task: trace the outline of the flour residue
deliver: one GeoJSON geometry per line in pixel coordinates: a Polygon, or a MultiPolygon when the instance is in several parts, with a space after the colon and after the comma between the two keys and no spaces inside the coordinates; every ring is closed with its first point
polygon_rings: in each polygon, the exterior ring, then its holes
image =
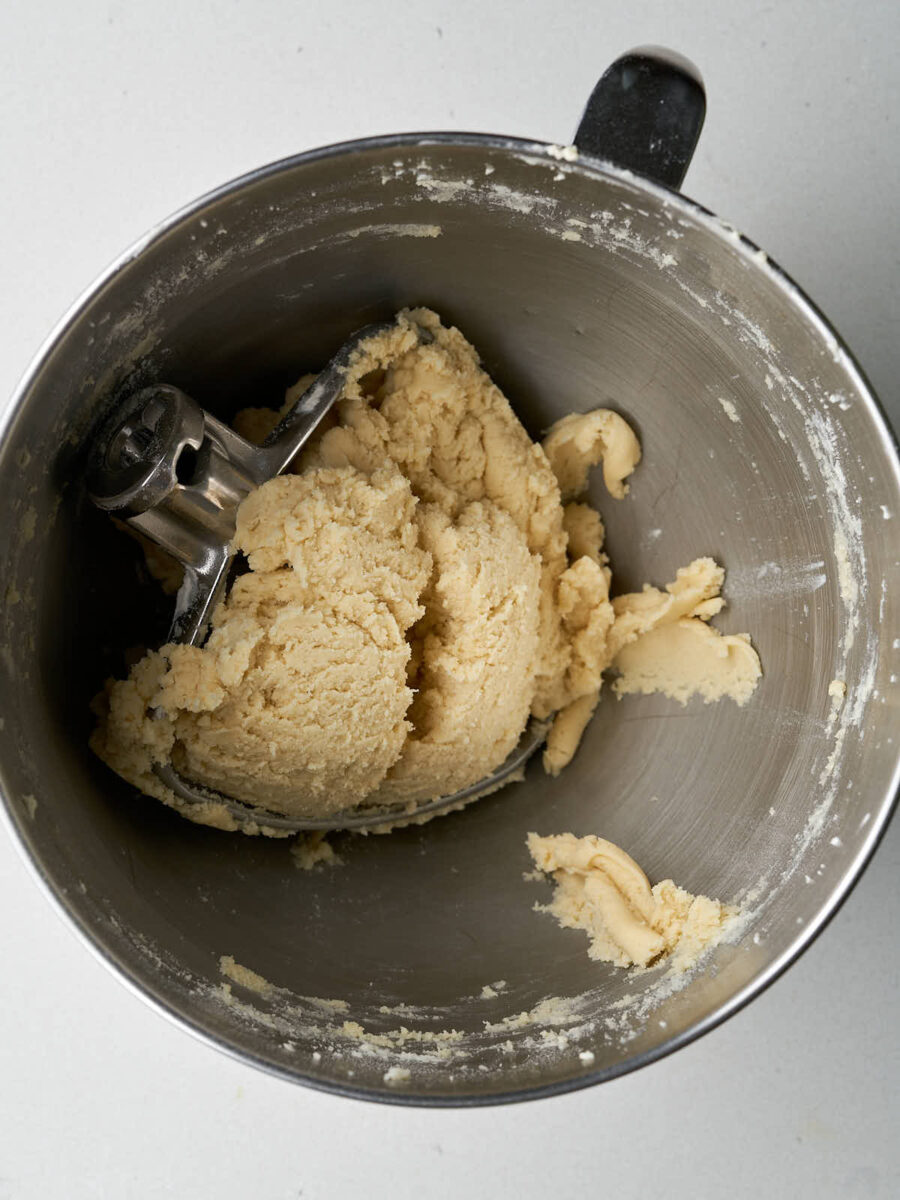
{"type": "Polygon", "coordinates": [[[572,163],[578,160],[579,154],[578,148],[574,145],[562,145],[552,144],[547,147],[547,152],[550,157],[557,160],[572,163]]]}
{"type": "Polygon", "coordinates": [[[272,993],[272,986],[267,980],[256,972],[236,962],[231,955],[220,956],[219,965],[220,973],[228,979],[251,991],[264,997],[272,993]]]}
{"type": "Polygon", "coordinates": [[[37,524],[37,513],[34,507],[29,505],[25,510],[19,524],[19,535],[23,544],[30,542],[35,536],[37,524]]]}
{"type": "MultiPolygon", "coordinates": [[[[577,995],[548,995],[528,1008],[514,1008],[498,1019],[475,1019],[480,1001],[494,1000],[510,987],[505,979],[484,985],[480,993],[444,1006],[382,1005],[370,1010],[341,1000],[297,996],[288,989],[274,986],[259,973],[223,955],[219,970],[243,992],[238,996],[228,984],[221,987],[215,997],[240,1021],[267,1030],[295,1055],[306,1053],[314,1067],[327,1059],[337,1076],[352,1077],[351,1063],[364,1060],[384,1063],[383,1079],[394,1070],[393,1082],[414,1083],[443,1077],[447,1082],[485,1071],[509,1072],[527,1064],[535,1054],[561,1058],[579,1069],[595,1063],[598,1046],[613,1045],[623,1048],[645,1031],[650,1017],[657,1008],[686,987],[713,948],[712,943],[690,963],[671,961],[630,972],[638,988],[611,1001],[604,982],[577,995]],[[387,1027],[383,1018],[404,1016],[404,1023],[387,1027]]],[[[726,920],[713,943],[718,946],[740,942],[753,920],[752,907],[766,888],[767,879],[742,897],[743,909],[726,920]]]]}
{"type": "Polygon", "coordinates": [[[392,1066],[383,1075],[384,1082],[390,1085],[397,1085],[409,1082],[411,1075],[410,1069],[397,1066],[392,1066]]]}
{"type": "Polygon", "coordinates": [[[729,571],[727,593],[732,600],[762,596],[774,598],[805,597],[823,588],[828,580],[825,561],[821,559],[788,558],[781,560],[766,560],[760,563],[746,566],[736,566],[729,571]]]}
{"type": "Polygon", "coordinates": [[[718,397],[718,402],[726,415],[731,422],[737,424],[741,423],[741,419],[733,402],[724,397],[718,397]]]}
{"type": "Polygon", "coordinates": [[[382,237],[438,238],[442,233],[442,226],[434,224],[414,224],[383,223],[366,225],[347,231],[345,236],[350,239],[354,239],[366,235],[382,237]]]}

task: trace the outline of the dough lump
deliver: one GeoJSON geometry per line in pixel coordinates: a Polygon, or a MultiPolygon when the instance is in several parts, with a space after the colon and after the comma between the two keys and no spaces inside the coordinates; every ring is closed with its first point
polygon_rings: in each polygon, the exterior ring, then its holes
{"type": "MultiPolygon", "coordinates": [[[[605,409],[564,417],[535,445],[461,333],[424,308],[401,313],[390,327],[362,344],[347,369],[341,398],[291,472],[271,480],[246,497],[238,512],[234,544],[249,565],[217,609],[204,647],[164,646],[138,662],[125,680],[109,681],[95,705],[99,720],[91,745],[126,780],[198,821],[229,829],[236,824],[221,805],[187,806],[163,785],[152,768],[167,762],[198,783],[273,812],[322,818],[361,805],[412,804],[468,787],[491,773],[513,749],[530,716],[553,719],[543,764],[554,775],[570,761],[597,703],[606,669],[619,671],[618,692],[660,690],[681,699],[695,692],[746,699],[759,674],[758,658],[744,635],[725,639],[707,622],[721,607],[722,570],[710,559],[697,559],[666,587],[612,598],[602,519],[583,497],[591,466],[600,464],[609,493],[620,498],[641,455],[637,440],[622,416],[605,409]]],[[[235,428],[250,440],[262,440],[315,377],[306,375],[288,390],[282,409],[246,409],[235,418],[235,428]]]]}
{"type": "Polygon", "coordinates": [[[677,972],[690,968],[705,950],[720,940],[738,910],[704,896],[694,896],[668,879],[652,887],[643,871],[628,854],[609,841],[592,835],[579,838],[570,833],[542,837],[531,832],[526,842],[537,869],[552,876],[556,885],[551,902],[546,908],[563,927],[584,930],[590,938],[589,958],[623,967],[634,966],[644,967],[670,955],[670,967],[677,972]]]}
{"type": "Polygon", "coordinates": [[[677,572],[675,581],[667,585],[665,591],[646,585],[642,593],[626,594],[613,601],[616,618],[613,634],[614,668],[619,674],[612,686],[619,696],[630,693],[662,693],[683,703],[697,693],[708,702],[728,696],[742,706],[753,692],[762,674],[760,661],[747,633],[725,635],[707,622],[725,606],[719,593],[724,582],[724,570],[710,558],[700,558],[677,572]]]}
{"type": "Polygon", "coordinates": [[[620,415],[610,410],[600,409],[587,414],[571,414],[558,421],[549,432],[542,444],[551,466],[558,480],[563,501],[569,501],[581,495],[587,487],[589,469],[602,462],[604,482],[612,497],[620,499],[626,495],[628,488],[624,481],[633,471],[641,456],[640,445],[629,425],[620,415]]]}
{"type": "Polygon", "coordinates": [[[377,804],[418,801],[458,790],[488,775],[513,750],[527,721],[535,688],[535,658],[538,646],[540,565],[509,515],[490,503],[476,502],[465,507],[455,522],[439,506],[425,505],[420,512],[420,542],[431,553],[434,569],[423,599],[426,615],[419,627],[419,667],[414,679],[415,695],[409,711],[410,731],[398,758],[369,802],[377,804]]]}
{"type": "Polygon", "coordinates": [[[142,790],[168,801],[171,796],[152,772],[153,763],[171,760],[185,776],[246,802],[293,815],[325,816],[354,804],[379,784],[403,747],[410,725],[406,715],[413,695],[406,681],[410,650],[405,634],[425,611],[418,601],[431,569],[431,556],[417,545],[414,499],[407,482],[396,469],[380,469],[367,478],[351,468],[322,468],[301,476],[278,476],[250,495],[240,510],[234,543],[247,555],[252,571],[238,578],[214,618],[212,631],[205,647],[169,646],[147,656],[128,679],[108,686],[108,714],[95,735],[94,748],[115,769],[142,790]]]}

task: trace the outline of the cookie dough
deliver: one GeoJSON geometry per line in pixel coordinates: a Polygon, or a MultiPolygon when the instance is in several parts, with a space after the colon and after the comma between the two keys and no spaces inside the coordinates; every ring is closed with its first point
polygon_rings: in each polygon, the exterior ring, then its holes
{"type": "Polygon", "coordinates": [[[406,715],[413,697],[406,674],[410,653],[406,635],[425,610],[418,600],[429,578],[432,556],[416,544],[415,502],[408,483],[395,468],[383,468],[366,477],[351,468],[318,468],[298,476],[277,477],[250,495],[239,511],[234,544],[247,555],[251,571],[237,579],[217,612],[206,647],[170,646],[147,656],[128,679],[110,686],[109,714],[95,741],[99,754],[144,791],[168,798],[151,765],[167,756],[185,776],[241,800],[280,812],[325,816],[352,805],[377,787],[401,752],[411,725],[406,715]]]}
{"type": "Polygon", "coordinates": [[[684,703],[698,693],[707,702],[729,697],[741,706],[749,699],[761,676],[761,663],[748,634],[723,635],[708,622],[725,607],[720,593],[725,577],[724,570],[710,558],[700,558],[677,572],[676,579],[662,591],[646,584],[642,592],[622,595],[614,600],[615,623],[612,632],[612,664],[618,675],[612,686],[619,696],[630,693],[661,693],[684,703]]]}
{"type": "Polygon", "coordinates": [[[665,958],[673,972],[683,972],[695,964],[701,955],[723,937],[739,910],[701,895],[694,896],[668,879],[651,887],[646,875],[630,856],[614,844],[596,836],[577,837],[570,833],[542,837],[532,832],[527,837],[528,848],[538,870],[552,876],[555,886],[551,903],[544,907],[565,928],[583,930],[590,937],[589,958],[623,967],[646,967],[665,958]]]}
{"type": "MultiPolygon", "coordinates": [[[[294,469],[250,493],[239,509],[234,544],[249,564],[216,612],[204,647],[168,646],[146,655],[123,681],[109,681],[96,706],[100,718],[91,744],[100,757],[134,785],[200,821],[230,829],[234,824],[221,806],[185,806],[155,777],[154,764],[171,762],[187,777],[245,802],[287,815],[325,817],[352,806],[419,802],[467,787],[488,775],[513,749],[530,715],[553,719],[543,763],[555,775],[571,760],[600,695],[604,670],[618,670],[617,689],[746,698],[760,672],[749,638],[724,638],[707,622],[721,607],[722,570],[710,559],[697,559],[668,587],[612,598],[602,519],[583,497],[590,468],[600,464],[609,493],[621,499],[641,454],[637,439],[623,418],[609,409],[567,416],[550,429],[542,445],[534,444],[466,340],[428,309],[401,313],[392,327],[362,344],[348,369],[341,399],[294,469]],[[703,644],[703,653],[688,648],[689,637],[703,644]],[[652,654],[640,649],[652,637],[652,654]]],[[[244,409],[234,426],[253,441],[265,437],[314,377],[306,375],[288,391],[282,410],[244,409]]]]}
{"type": "Polygon", "coordinates": [[[641,458],[640,446],[634,433],[622,417],[613,411],[601,409],[587,414],[570,414],[556,423],[546,436],[542,444],[558,482],[563,501],[573,500],[586,490],[590,468],[602,463],[603,477],[607,489],[614,498],[622,499],[629,489],[624,482],[641,458]]]}

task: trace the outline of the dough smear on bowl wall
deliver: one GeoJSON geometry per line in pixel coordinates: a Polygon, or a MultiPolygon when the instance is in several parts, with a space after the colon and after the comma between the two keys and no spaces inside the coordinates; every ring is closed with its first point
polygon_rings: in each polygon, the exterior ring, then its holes
{"type": "Polygon", "coordinates": [[[694,896],[668,878],[651,888],[645,873],[623,850],[604,839],[591,835],[579,839],[570,833],[543,837],[531,832],[526,841],[537,870],[553,878],[555,889],[550,904],[534,906],[553,915],[562,927],[582,930],[590,936],[589,958],[622,967],[646,967],[667,958],[668,971],[678,975],[695,966],[701,956],[730,934],[741,914],[738,907],[724,905],[703,895],[694,896]]]}

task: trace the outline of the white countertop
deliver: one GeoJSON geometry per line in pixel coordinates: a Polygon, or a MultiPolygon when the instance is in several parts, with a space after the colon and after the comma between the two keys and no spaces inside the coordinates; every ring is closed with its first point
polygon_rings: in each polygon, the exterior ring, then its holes
{"type": "MultiPolygon", "coordinates": [[[[710,112],[685,189],[756,240],[806,288],[846,337],[900,427],[898,310],[900,155],[900,83],[895,60],[900,10],[892,0],[763,4],[742,0],[629,5],[551,0],[421,0],[415,5],[266,0],[212,1],[35,0],[4,6],[0,20],[2,122],[0,398],[3,404],[38,345],[65,308],[111,259],[161,216],[216,184],[261,163],[325,142],[412,128],[488,130],[567,142],[598,74],[622,51],[648,42],[676,47],[701,66],[710,112]]],[[[404,1110],[342,1100],[280,1082],[217,1054],[165,1022],[115,981],[62,924],[34,885],[7,836],[0,840],[0,1200],[154,1197],[476,1197],[562,1195],[579,1188],[599,1196],[887,1198],[899,1195],[900,943],[897,934],[900,824],[895,822],[856,891],[823,936],[776,985],[723,1027],[659,1064],[598,1088],[553,1100],[477,1111],[404,1110]]]]}

